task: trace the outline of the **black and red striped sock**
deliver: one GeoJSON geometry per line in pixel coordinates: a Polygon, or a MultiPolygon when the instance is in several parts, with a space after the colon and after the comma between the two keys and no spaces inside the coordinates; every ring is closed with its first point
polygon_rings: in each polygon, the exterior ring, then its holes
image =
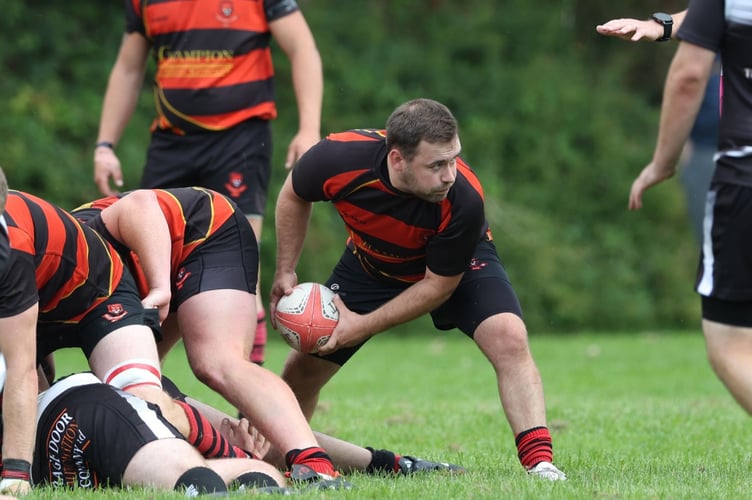
{"type": "Polygon", "coordinates": [[[553,462],[553,456],[552,439],[548,428],[544,426],[539,426],[521,432],[516,436],[515,440],[518,451],[518,456],[521,463],[527,470],[544,461],[553,462]]]}
{"type": "Polygon", "coordinates": [[[182,407],[187,417],[189,424],[189,434],[185,439],[191,444],[206,458],[253,458],[252,454],[236,446],[230,444],[215,427],[211,424],[207,418],[194,407],[182,401],[176,400],[176,403],[182,407]]]}
{"type": "Polygon", "coordinates": [[[285,456],[285,460],[288,470],[295,464],[304,465],[318,473],[328,475],[334,477],[338,475],[328,454],[321,447],[311,447],[300,450],[296,449],[290,450],[285,456]]]}

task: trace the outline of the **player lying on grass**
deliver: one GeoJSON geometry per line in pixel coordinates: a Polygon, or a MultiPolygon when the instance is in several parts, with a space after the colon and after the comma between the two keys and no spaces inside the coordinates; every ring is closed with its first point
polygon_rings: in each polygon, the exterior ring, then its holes
{"type": "MultiPolygon", "coordinates": [[[[248,362],[247,352],[254,337],[254,299],[258,254],[256,242],[250,227],[231,201],[216,192],[201,188],[177,188],[161,190],[139,190],[94,201],[74,210],[75,216],[97,230],[118,250],[136,278],[145,305],[159,307],[161,312],[163,339],[158,345],[162,359],[182,336],[191,369],[198,378],[222,395],[252,421],[282,455],[275,451],[268,457],[280,466],[291,465],[288,449],[312,446],[309,427],[288,387],[273,372],[248,362]]],[[[387,470],[407,474],[418,471],[442,469],[460,472],[461,467],[395,454],[387,450],[371,450],[330,438],[338,450],[337,465],[343,469],[376,472],[387,470]]],[[[313,469],[331,476],[329,469],[313,469]]]]}
{"type": "MultiPolygon", "coordinates": [[[[68,375],[46,388],[46,379],[40,376],[40,390],[32,477],[35,486],[46,486],[91,489],[109,487],[140,487],[184,491],[188,494],[206,493],[217,494],[226,492],[228,487],[280,489],[286,484],[283,476],[274,466],[253,458],[204,458],[174,427],[155,406],[129,393],[103,383],[90,372],[68,375]]],[[[0,388],[5,382],[5,362],[0,354],[0,388]]],[[[243,457],[251,453],[236,448],[243,457]]]]}
{"type": "Polygon", "coordinates": [[[113,196],[97,200],[74,210],[74,216],[96,230],[115,247],[135,277],[144,307],[159,308],[163,337],[158,346],[160,358],[164,358],[173,346],[182,338],[189,364],[196,377],[245,414],[277,449],[284,450],[286,467],[296,464],[307,465],[328,480],[338,476],[330,459],[317,442],[291,391],[279,376],[249,360],[256,324],[255,294],[259,255],[255,236],[248,221],[232,201],[216,192],[201,188],[178,188],[165,190],[139,190],[126,195],[113,196]]]}
{"type": "MultiPolygon", "coordinates": [[[[386,130],[360,129],[332,134],[305,153],[292,170],[278,195],[276,208],[277,266],[271,292],[270,310],[273,324],[277,302],[297,284],[296,269],[303,247],[314,202],[330,202],[343,220],[348,236],[343,253],[326,284],[338,294],[335,299],[340,321],[316,356],[291,350],[281,375],[294,391],[307,418],[312,418],[322,388],[370,337],[429,313],[438,330],[458,329],[475,342],[493,367],[502,407],[513,432],[520,463],[531,475],[555,481],[567,478],[553,463],[552,437],[547,427],[543,383],[529,347],[528,336],[519,301],[498,255],[484,210],[484,194],[479,178],[460,157],[461,147],[457,122],[451,112],[439,102],[417,98],[396,108],[387,121],[386,130]]],[[[399,373],[393,374],[388,360],[384,360],[380,376],[399,384],[399,373]]],[[[431,383],[429,375],[421,382],[431,383]]]]}

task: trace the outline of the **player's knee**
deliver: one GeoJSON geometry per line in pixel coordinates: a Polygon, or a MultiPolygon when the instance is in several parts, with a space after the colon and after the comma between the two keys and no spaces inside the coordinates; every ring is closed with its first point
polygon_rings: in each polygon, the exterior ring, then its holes
{"type": "Polygon", "coordinates": [[[228,490],[224,480],[214,471],[207,467],[199,466],[190,469],[183,473],[177,481],[173,490],[183,492],[188,496],[194,496],[208,494],[215,496],[226,496],[228,490]]]}
{"type": "Polygon", "coordinates": [[[267,487],[282,486],[279,482],[269,475],[261,472],[247,472],[240,475],[233,480],[233,486],[236,488],[241,490],[267,487]]]}

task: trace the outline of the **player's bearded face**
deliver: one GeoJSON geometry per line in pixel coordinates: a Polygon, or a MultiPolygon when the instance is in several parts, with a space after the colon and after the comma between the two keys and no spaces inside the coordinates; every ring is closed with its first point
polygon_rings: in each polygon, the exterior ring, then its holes
{"type": "Polygon", "coordinates": [[[401,188],[419,198],[429,202],[438,203],[444,200],[455,181],[457,172],[457,160],[460,150],[459,138],[447,143],[434,144],[421,141],[416,154],[411,160],[405,162],[405,168],[401,171],[400,180],[401,188]]]}

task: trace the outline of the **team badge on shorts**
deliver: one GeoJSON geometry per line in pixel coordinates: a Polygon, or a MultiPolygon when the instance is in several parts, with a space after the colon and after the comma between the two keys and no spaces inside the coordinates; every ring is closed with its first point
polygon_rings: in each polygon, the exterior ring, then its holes
{"type": "Polygon", "coordinates": [[[236,198],[240,196],[248,187],[244,182],[242,174],[238,172],[231,172],[229,176],[229,182],[225,184],[225,187],[228,191],[231,197],[236,198]]]}
{"type": "Polygon", "coordinates": [[[115,304],[107,304],[107,312],[102,317],[112,323],[118,321],[128,314],[124,307],[121,304],[117,303],[115,304]]]}
{"type": "Polygon", "coordinates": [[[175,282],[175,287],[179,290],[181,290],[189,276],[191,275],[191,272],[186,272],[185,267],[181,267],[176,277],[175,282]]]}
{"type": "Polygon", "coordinates": [[[487,262],[482,261],[476,258],[472,258],[468,268],[472,271],[476,271],[481,269],[487,266],[487,262]]]}

